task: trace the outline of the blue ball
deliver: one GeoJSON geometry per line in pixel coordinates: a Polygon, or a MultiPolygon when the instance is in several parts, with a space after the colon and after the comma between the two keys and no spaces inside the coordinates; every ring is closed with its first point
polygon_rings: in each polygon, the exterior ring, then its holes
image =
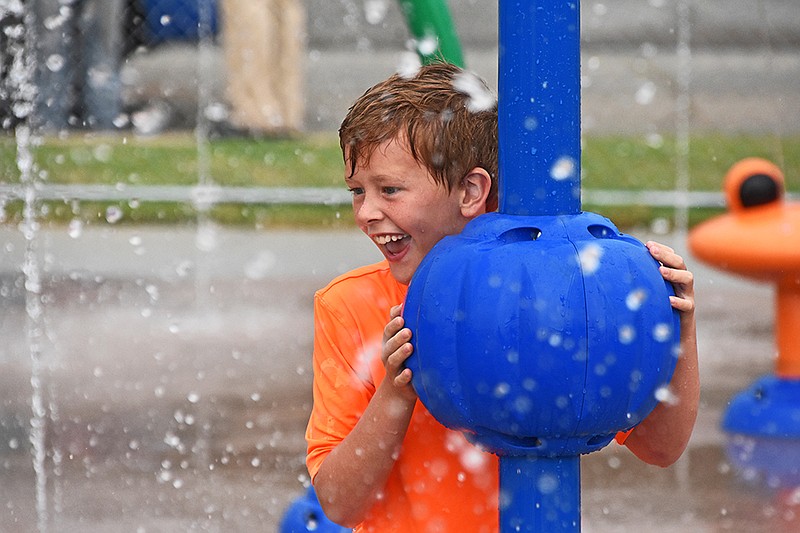
{"type": "Polygon", "coordinates": [[[473,219],[461,234],[443,239],[425,258],[412,279],[403,312],[406,324],[412,331],[413,354],[406,363],[413,373],[413,384],[423,404],[444,426],[464,431],[471,440],[500,455],[574,455],[602,448],[620,431],[635,426],[658,404],[657,391],[668,383],[677,361],[679,338],[678,315],[668,302],[673,289],[659,274],[658,265],[641,242],[620,232],[608,219],[593,213],[559,216],[523,216],[492,213],[473,219]]]}
{"type": "Polygon", "coordinates": [[[305,494],[291,504],[282,517],[279,527],[279,533],[305,533],[309,532],[322,533],[348,533],[353,530],[336,524],[329,519],[324,513],[312,485],[305,494]]]}

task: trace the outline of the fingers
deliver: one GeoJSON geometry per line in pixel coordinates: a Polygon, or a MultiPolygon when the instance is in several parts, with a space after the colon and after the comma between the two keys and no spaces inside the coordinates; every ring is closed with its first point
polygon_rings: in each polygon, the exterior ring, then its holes
{"type": "Polygon", "coordinates": [[[682,313],[690,313],[694,311],[695,304],[693,299],[683,298],[676,296],[670,296],[670,302],[672,307],[676,310],[682,313]]]}
{"type": "Polygon", "coordinates": [[[403,305],[401,304],[397,304],[399,305],[393,306],[390,310],[390,318],[393,318],[401,316],[403,305]]]}
{"type": "Polygon", "coordinates": [[[694,294],[694,275],[688,268],[683,258],[670,247],[650,240],[646,246],[653,257],[661,263],[659,270],[663,278],[672,284],[676,295],[670,297],[670,302],[673,308],[684,314],[692,313],[695,307],[694,294]]]}
{"type": "Polygon", "coordinates": [[[390,313],[390,320],[384,328],[382,359],[386,372],[386,376],[401,395],[410,399],[416,398],[416,394],[412,386],[412,371],[405,367],[405,362],[413,352],[413,347],[410,342],[412,335],[411,329],[404,327],[404,320],[402,316],[402,305],[398,305],[391,308],[390,313]]]}
{"type": "Polygon", "coordinates": [[[402,306],[394,306],[390,313],[392,317],[388,324],[384,327],[384,337],[382,355],[384,365],[390,375],[397,375],[399,378],[403,368],[403,364],[413,351],[413,347],[410,342],[412,334],[411,330],[404,327],[404,321],[400,313],[402,306]]]}
{"type": "Polygon", "coordinates": [[[388,339],[383,348],[384,364],[387,368],[399,369],[407,358],[411,355],[413,348],[410,342],[411,336],[411,331],[405,327],[395,335],[388,339]]]}
{"type": "Polygon", "coordinates": [[[685,270],[687,268],[683,258],[670,247],[654,241],[648,241],[645,245],[653,257],[662,264],[668,267],[685,270]]]}
{"type": "Polygon", "coordinates": [[[411,370],[406,368],[401,373],[397,375],[394,381],[395,386],[399,387],[403,387],[411,385],[412,380],[412,374],[411,370]]]}
{"type": "Polygon", "coordinates": [[[691,271],[684,269],[671,268],[666,266],[660,266],[659,270],[662,276],[665,280],[670,282],[674,285],[680,285],[682,289],[693,287],[693,280],[694,276],[691,271]]]}

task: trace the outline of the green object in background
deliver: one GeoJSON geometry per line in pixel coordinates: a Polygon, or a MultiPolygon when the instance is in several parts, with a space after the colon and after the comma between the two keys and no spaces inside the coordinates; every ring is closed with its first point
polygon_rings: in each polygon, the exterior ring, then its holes
{"type": "Polygon", "coordinates": [[[399,0],[401,9],[405,17],[409,29],[417,42],[417,51],[423,64],[427,64],[439,60],[443,60],[461,67],[465,66],[459,40],[447,5],[446,0],[399,0]],[[438,44],[435,48],[427,45],[434,43],[438,44]]]}

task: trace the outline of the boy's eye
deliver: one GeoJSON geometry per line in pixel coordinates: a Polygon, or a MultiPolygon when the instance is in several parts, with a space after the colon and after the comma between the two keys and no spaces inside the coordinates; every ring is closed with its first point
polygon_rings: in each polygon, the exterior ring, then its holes
{"type": "Polygon", "coordinates": [[[358,187],[354,187],[348,189],[350,193],[354,196],[360,195],[364,192],[363,188],[358,187]]]}
{"type": "Polygon", "coordinates": [[[383,193],[389,195],[394,194],[399,191],[399,188],[395,187],[383,187],[383,193]]]}

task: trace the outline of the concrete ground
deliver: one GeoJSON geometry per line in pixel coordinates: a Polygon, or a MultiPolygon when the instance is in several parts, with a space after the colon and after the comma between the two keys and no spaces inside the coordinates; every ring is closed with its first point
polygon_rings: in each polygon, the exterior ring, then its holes
{"type": "MultiPolygon", "coordinates": [[[[116,532],[131,531],[274,531],[286,506],[304,490],[304,425],[310,405],[311,301],[313,292],[338,273],[378,258],[372,244],[355,231],[275,231],[235,230],[215,227],[143,228],[104,225],[71,232],[66,228],[42,229],[34,238],[34,270],[41,272],[41,313],[34,312],[32,286],[26,290],[22,273],[26,243],[17,228],[0,228],[0,367],[0,503],[0,531],[116,532]],[[32,403],[41,405],[46,435],[30,445],[32,403]],[[46,456],[33,461],[31,452],[40,449],[46,456]]],[[[706,268],[686,254],[696,277],[703,407],[688,452],[668,470],[645,466],[616,444],[583,459],[583,530],[590,532],[636,531],[755,532],[795,531],[798,506],[796,494],[774,490],[736,470],[726,455],[719,420],[730,396],[772,368],[773,342],[772,289],[706,268]]],[[[685,251],[685,238],[675,233],[655,237],[685,251]]]]}

